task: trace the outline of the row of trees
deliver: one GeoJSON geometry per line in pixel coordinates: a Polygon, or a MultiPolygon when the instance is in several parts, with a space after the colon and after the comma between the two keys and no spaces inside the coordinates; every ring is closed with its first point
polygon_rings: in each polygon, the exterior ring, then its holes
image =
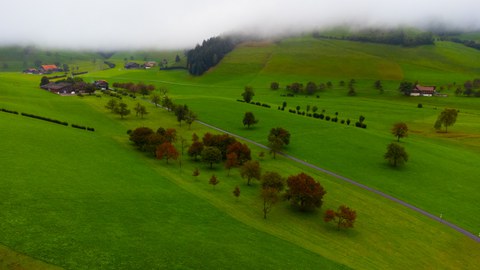
{"type": "Polygon", "coordinates": [[[190,74],[195,75],[201,75],[205,72],[210,68],[214,66],[228,53],[234,49],[235,45],[234,41],[228,37],[214,37],[203,41],[202,45],[198,45],[193,49],[187,52],[187,68],[190,74]]]}
{"type": "Polygon", "coordinates": [[[396,45],[409,46],[430,45],[434,45],[434,40],[432,32],[424,32],[416,33],[404,31],[403,29],[390,29],[370,28],[368,29],[362,30],[355,32],[349,33],[343,36],[339,37],[324,35],[317,32],[312,35],[316,38],[321,38],[338,39],[355,41],[376,43],[396,45]]]}
{"type": "Polygon", "coordinates": [[[152,84],[148,84],[148,85],[142,82],[136,83],[131,82],[121,83],[115,82],[111,85],[116,89],[122,89],[127,91],[135,95],[138,94],[144,95],[142,96],[148,95],[153,91],[155,90],[155,86],[152,84]]]}
{"type": "MultiPolygon", "coordinates": [[[[105,108],[109,110],[113,113],[120,115],[122,119],[131,113],[131,109],[128,109],[128,104],[124,102],[120,101],[116,101],[118,100],[114,98],[109,100],[105,106],[105,108]]],[[[137,117],[140,115],[142,119],[148,112],[145,106],[139,103],[137,103],[134,108],[137,117]]]]}

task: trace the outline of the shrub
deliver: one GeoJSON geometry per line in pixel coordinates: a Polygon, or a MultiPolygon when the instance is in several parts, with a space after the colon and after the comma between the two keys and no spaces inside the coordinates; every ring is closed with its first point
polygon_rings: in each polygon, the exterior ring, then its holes
{"type": "Polygon", "coordinates": [[[330,121],[331,117],[330,119],[330,116],[326,116],[325,119],[326,121],[330,121]]]}
{"type": "Polygon", "coordinates": [[[423,104],[421,103],[420,102],[417,106],[417,108],[423,108],[423,104]]]}
{"type": "Polygon", "coordinates": [[[323,120],[325,116],[322,114],[321,115],[320,113],[319,118],[323,120]]]}
{"type": "Polygon", "coordinates": [[[341,124],[345,124],[345,120],[342,119],[341,122],[341,124]]]}
{"type": "Polygon", "coordinates": [[[347,125],[350,125],[351,121],[350,119],[347,119],[346,122],[347,125]]]}

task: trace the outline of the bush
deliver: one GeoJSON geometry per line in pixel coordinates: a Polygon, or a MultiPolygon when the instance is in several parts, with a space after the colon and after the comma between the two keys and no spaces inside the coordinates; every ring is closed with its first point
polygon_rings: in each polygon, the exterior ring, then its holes
{"type": "Polygon", "coordinates": [[[17,111],[13,111],[6,109],[2,109],[4,108],[0,109],[0,111],[2,111],[8,113],[14,114],[18,115],[19,113],[17,111]]]}
{"type": "Polygon", "coordinates": [[[330,121],[331,117],[330,119],[330,116],[326,116],[325,119],[326,121],[330,121]]]}
{"type": "Polygon", "coordinates": [[[341,124],[345,124],[345,120],[342,119],[341,122],[341,124]]]}
{"type": "Polygon", "coordinates": [[[86,130],[86,127],[84,126],[77,125],[75,124],[70,125],[74,128],[86,130]]]}
{"type": "Polygon", "coordinates": [[[265,103],[261,105],[262,107],[271,108],[271,106],[267,104],[265,104],[265,103]]]}
{"type": "Polygon", "coordinates": [[[350,125],[351,121],[350,119],[347,119],[346,122],[347,125],[350,125]]]}
{"type": "Polygon", "coordinates": [[[420,102],[417,106],[417,108],[423,108],[423,104],[421,103],[420,102]]]}
{"type": "Polygon", "coordinates": [[[321,115],[320,113],[319,118],[323,120],[325,117],[322,113],[321,115]]]}

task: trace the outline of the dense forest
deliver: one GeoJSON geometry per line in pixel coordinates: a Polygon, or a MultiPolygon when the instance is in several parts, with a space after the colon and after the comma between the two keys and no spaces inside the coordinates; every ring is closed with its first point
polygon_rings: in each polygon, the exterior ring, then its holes
{"type": "Polygon", "coordinates": [[[367,42],[386,44],[408,46],[430,45],[434,44],[434,40],[432,32],[417,32],[419,33],[408,32],[402,29],[391,30],[377,29],[367,29],[356,32],[353,32],[339,36],[333,35],[328,35],[317,32],[312,35],[316,38],[320,38],[341,39],[354,41],[367,42]]]}
{"type": "Polygon", "coordinates": [[[235,43],[231,38],[217,37],[213,37],[205,41],[203,41],[202,45],[198,45],[193,49],[187,52],[187,68],[190,74],[195,75],[201,75],[205,72],[210,68],[214,66],[228,53],[234,49],[235,43]]]}

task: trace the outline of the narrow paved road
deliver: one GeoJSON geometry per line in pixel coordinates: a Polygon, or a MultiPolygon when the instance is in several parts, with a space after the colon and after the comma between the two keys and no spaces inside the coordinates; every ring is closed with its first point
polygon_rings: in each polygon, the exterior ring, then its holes
{"type": "MultiPolygon", "coordinates": [[[[410,204],[406,202],[375,189],[362,184],[357,182],[353,180],[312,164],[299,159],[293,156],[283,153],[278,153],[281,155],[289,159],[301,164],[322,172],[349,183],[374,193],[411,209],[438,222],[442,223],[455,230],[480,243],[480,237],[475,235],[456,225],[421,209],[410,204]]],[[[266,146],[261,144],[244,137],[237,135],[206,123],[201,121],[197,120],[198,123],[216,130],[230,135],[258,146],[267,150],[271,150],[266,146]]]]}

